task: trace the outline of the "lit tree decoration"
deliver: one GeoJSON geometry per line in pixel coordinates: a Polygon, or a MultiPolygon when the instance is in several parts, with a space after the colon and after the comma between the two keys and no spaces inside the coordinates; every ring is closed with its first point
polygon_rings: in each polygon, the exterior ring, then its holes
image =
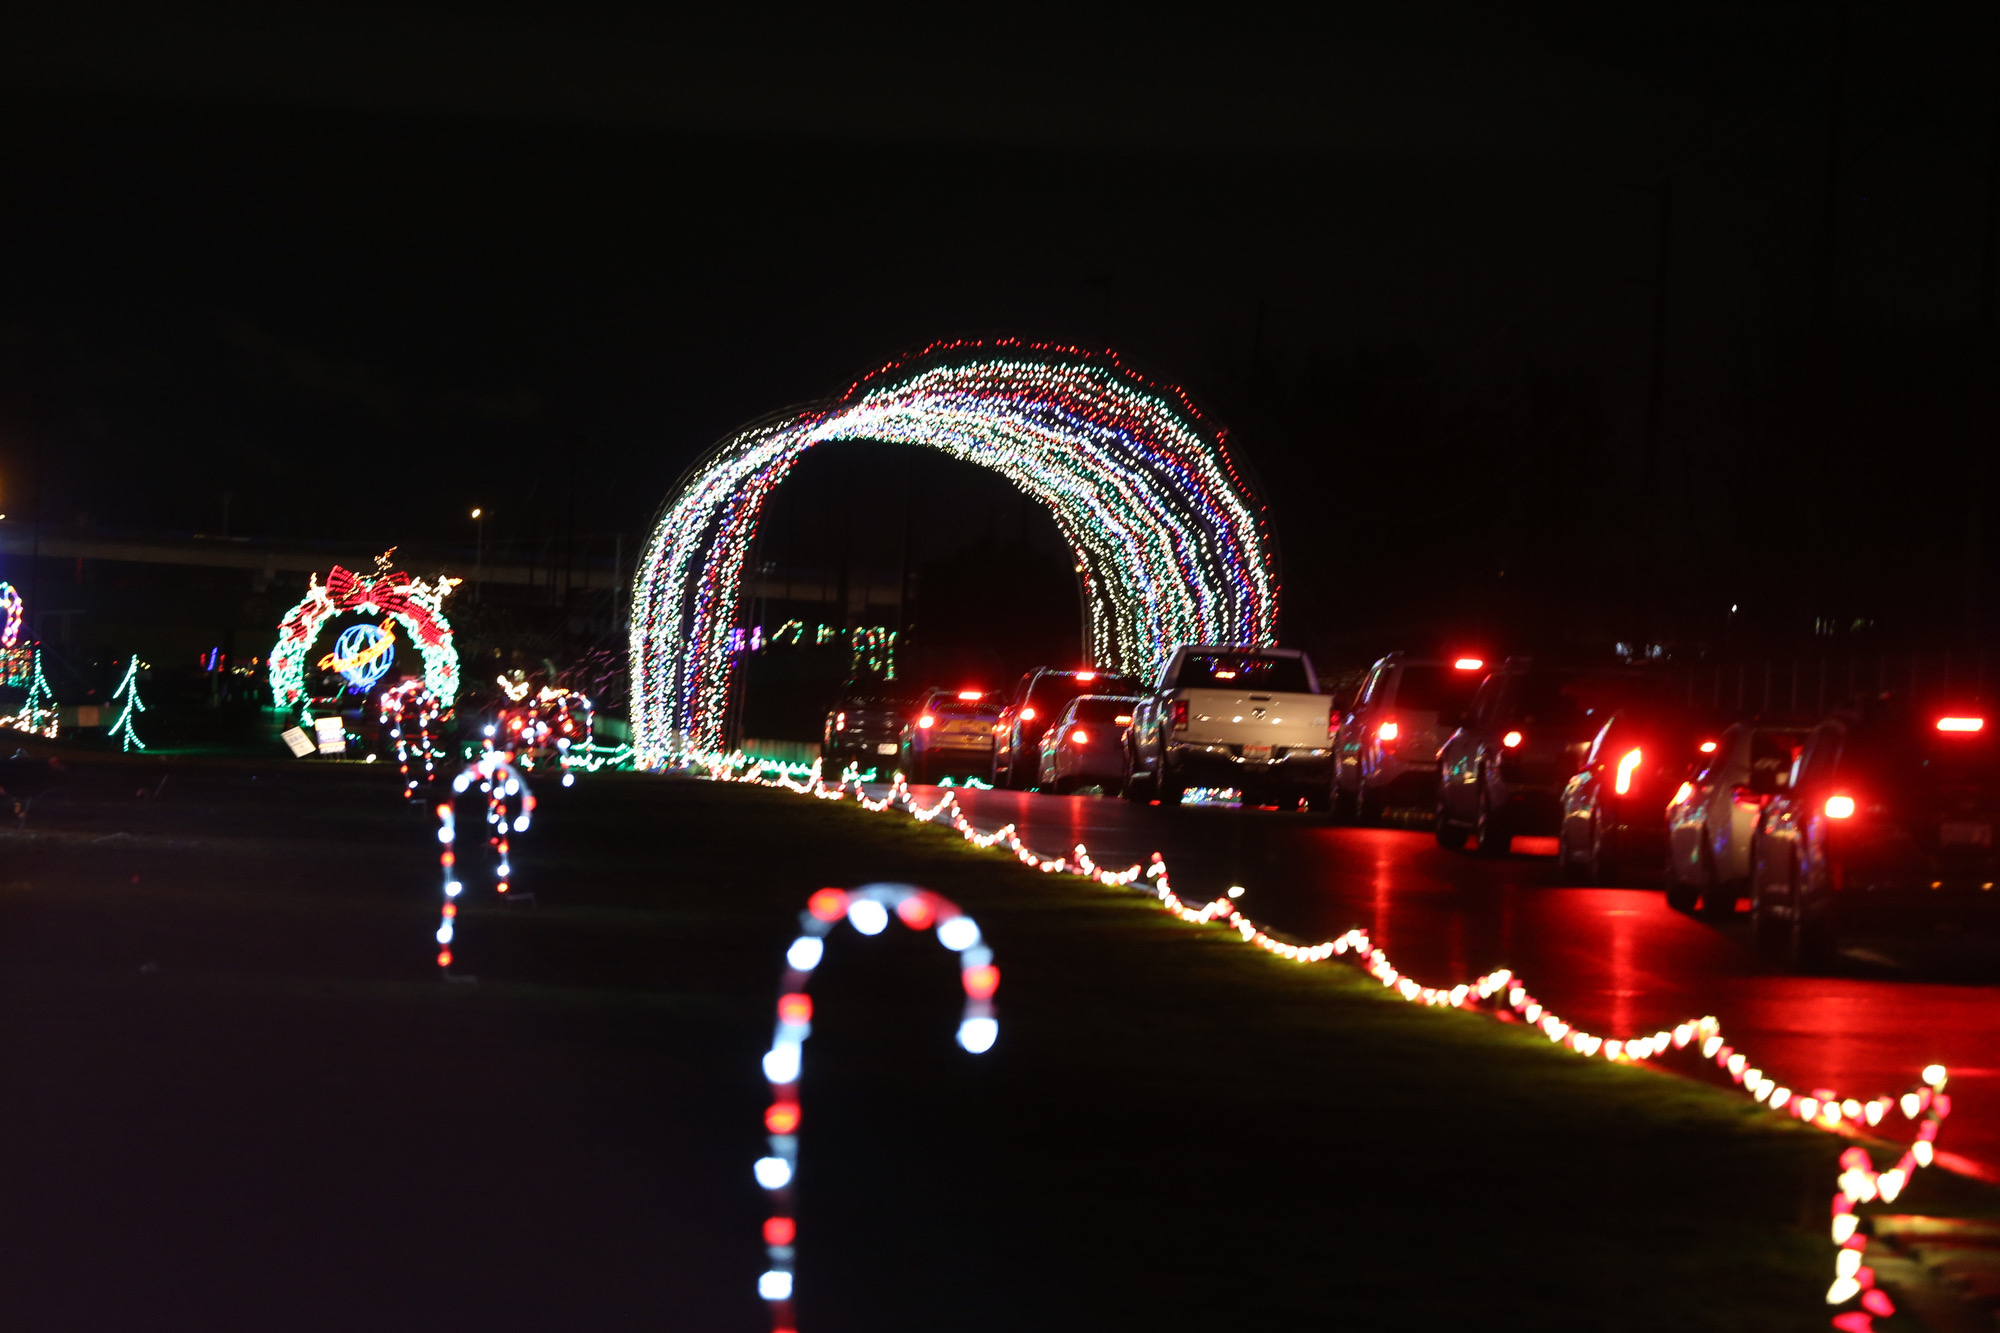
{"type": "MultiPolygon", "coordinates": [[[[393,549],[377,558],[375,575],[360,575],[335,565],[323,586],[314,574],[306,597],[281,620],[280,635],[270,654],[269,672],[274,702],[281,708],[297,707],[306,701],[304,674],[311,648],[327,621],[345,612],[387,616],[403,626],[423,657],[425,687],[448,709],[455,700],[459,686],[459,660],[453,641],[453,631],[441,605],[461,580],[441,576],[429,583],[392,568],[393,549]]],[[[379,655],[363,665],[388,667],[379,655]]]]}
{"type": "Polygon", "coordinates": [[[690,748],[718,748],[723,741],[740,634],[735,627],[746,555],[765,500],[808,448],[828,441],[871,440],[926,446],[999,472],[1051,511],[1073,554],[1085,604],[1090,663],[1122,672],[1150,675],[1174,645],[1187,642],[1268,643],[1275,637],[1279,601],[1274,552],[1256,491],[1224,448],[1224,438],[1176,387],[1155,385],[1123,366],[1113,353],[1011,342],[940,344],[863,377],[835,400],[763,419],[724,439],[690,470],[662,510],[635,577],[631,630],[632,716],[638,762],[649,767],[690,748]]]}
{"type": "Polygon", "coordinates": [[[133,726],[134,714],[148,711],[138,693],[138,672],[143,665],[135,654],[129,659],[127,672],[112,696],[114,702],[121,698],[125,699],[125,708],[107,735],[120,739],[120,751],[145,750],[146,746],[137,736],[133,726]]]}
{"type": "Polygon", "coordinates": [[[55,740],[59,733],[59,712],[53,694],[43,673],[40,647],[15,651],[32,652],[32,665],[30,670],[28,695],[19,713],[0,717],[0,727],[11,728],[55,740]]]}

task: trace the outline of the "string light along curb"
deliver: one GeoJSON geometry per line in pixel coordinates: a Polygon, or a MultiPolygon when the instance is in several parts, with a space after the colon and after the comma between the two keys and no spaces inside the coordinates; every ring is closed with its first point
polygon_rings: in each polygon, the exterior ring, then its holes
{"type": "Polygon", "coordinates": [[[920,823],[944,823],[976,847],[1005,849],[1023,864],[1044,873],[1074,873],[1110,887],[1136,888],[1151,895],[1162,909],[1188,925],[1222,925],[1246,944],[1288,961],[1310,965],[1338,959],[1358,967],[1403,1001],[1425,1006],[1481,1011],[1535,1028],[1557,1047],[1581,1057],[1623,1064],[1653,1063],[1669,1056],[1714,1065],[1759,1105],[1829,1132],[1884,1131],[1894,1111],[1915,1125],[1910,1142],[1893,1166],[1877,1171],[1867,1150],[1858,1144],[1845,1150],[1831,1208],[1831,1240],[1836,1248],[1834,1278],[1825,1296],[1830,1307],[1852,1306],[1836,1314],[1831,1325],[1848,1333],[1870,1333],[1875,1318],[1891,1314],[1895,1306],[1864,1261],[1867,1240],[1854,1209],[1863,1202],[1894,1202],[1917,1170],[1934,1163],[1936,1138],[1951,1109],[1946,1067],[1933,1064],[1905,1093],[1860,1100],[1823,1087],[1805,1094],[1777,1081],[1728,1040],[1715,1016],[1702,1016],[1645,1034],[1609,1039],[1570,1024],[1538,1001],[1521,978],[1505,968],[1449,987],[1427,986],[1404,974],[1358,929],[1317,945],[1295,945],[1265,930],[1237,908],[1240,888],[1204,905],[1191,905],[1172,890],[1164,858],[1155,851],[1146,864],[1113,871],[1097,865],[1082,842],[1066,857],[1044,857],[1027,847],[1012,822],[988,833],[973,826],[951,791],[929,806],[920,805],[899,771],[883,797],[868,798],[851,764],[831,786],[822,780],[817,761],[802,782],[779,768],[735,754],[689,751],[680,755],[680,766],[717,780],[773,787],[824,800],[849,800],[872,813],[900,809],[920,823]]]}
{"type": "Polygon", "coordinates": [[[435,783],[437,763],[440,755],[434,730],[445,712],[442,703],[419,679],[409,678],[385,691],[381,697],[380,720],[389,733],[407,797],[417,797],[420,786],[427,787],[435,783]],[[420,765],[421,772],[413,772],[413,765],[420,765]]]}
{"type": "MultiPolygon", "coordinates": [[[[453,794],[464,794],[476,781],[486,798],[486,822],[489,827],[488,842],[496,855],[496,892],[504,898],[511,888],[510,835],[528,830],[536,800],[507,752],[489,751],[482,754],[457,775],[452,784],[453,794]]],[[[463,885],[458,868],[456,816],[451,798],[436,805],[443,897],[440,923],[435,936],[439,951],[435,959],[442,979],[449,979],[454,955],[452,947],[463,885]]]]}
{"type": "Polygon", "coordinates": [[[112,696],[114,702],[123,697],[126,706],[107,735],[119,739],[121,752],[144,751],[147,747],[137,736],[133,723],[134,715],[148,710],[139,696],[137,674],[144,665],[135,654],[129,659],[126,674],[112,696]]]}
{"type": "Polygon", "coordinates": [[[404,627],[424,661],[424,685],[448,707],[457,697],[460,675],[452,628],[441,606],[461,580],[441,576],[429,583],[392,568],[393,549],[378,557],[375,575],[358,574],[335,565],[323,586],[312,574],[307,596],[286,614],[270,656],[269,673],[274,704],[283,709],[306,705],[305,668],[311,648],[327,621],[342,614],[386,615],[404,627]]]}
{"type": "Polygon", "coordinates": [[[692,467],[662,509],[635,570],[630,646],[633,739],[643,768],[663,763],[680,747],[718,748],[727,730],[733,676],[750,638],[738,624],[746,558],[767,498],[809,448],[829,441],[868,440],[926,447],[998,472],[1049,510],[1070,548],[1088,625],[1086,660],[1129,674],[1152,675],[1170,643],[1270,643],[1276,634],[1279,586],[1263,505],[1226,448],[1226,433],[1206,421],[1181,389],[1151,382],[1123,365],[1114,353],[1005,340],[934,345],[861,378],[835,399],[761,419],[720,442],[692,467]]]}
{"type": "Polygon", "coordinates": [[[771,1308],[774,1333],[797,1333],[792,1307],[797,1233],[791,1186],[797,1171],[801,1112],[799,1092],[803,1044],[810,1034],[813,1004],[806,990],[823,957],[827,938],[843,920],[861,935],[879,935],[894,920],[915,931],[934,931],[939,943],[958,955],[964,1003],[956,1041],[975,1056],[993,1048],[999,1029],[992,1000],[1001,977],[976,922],[949,900],[929,890],[906,884],[877,883],[850,890],[825,887],[812,895],[800,917],[800,933],[787,950],[771,1047],[761,1064],[771,1088],[771,1102],[764,1115],[769,1152],[754,1164],[755,1179],[769,1193],[771,1210],[763,1228],[768,1263],[758,1282],[759,1294],[771,1308]]]}

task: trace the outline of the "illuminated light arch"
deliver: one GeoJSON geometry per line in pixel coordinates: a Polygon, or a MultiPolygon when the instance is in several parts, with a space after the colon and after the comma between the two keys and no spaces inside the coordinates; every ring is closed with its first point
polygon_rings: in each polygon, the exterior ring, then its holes
{"type": "Polygon", "coordinates": [[[404,627],[423,658],[425,687],[448,709],[459,693],[460,670],[452,628],[441,606],[460,580],[441,576],[429,583],[392,568],[392,551],[377,558],[377,571],[372,577],[334,566],[323,586],[314,574],[306,597],[281,620],[279,637],[270,654],[269,675],[274,703],[284,708],[301,706],[306,700],[305,677],[307,658],[327,621],[342,613],[385,614],[404,627]]]}
{"type": "Polygon", "coordinates": [[[1276,556],[1257,491],[1225,449],[1225,432],[1209,424],[1180,389],[1156,384],[1125,367],[1112,352],[1003,341],[935,345],[864,376],[833,400],[768,416],[723,439],[689,471],[662,510],[637,569],[630,635],[634,740],[640,764],[657,765],[679,751],[719,748],[725,740],[744,561],[766,500],[808,448],[831,441],[874,441],[925,446],[998,472],[1049,509],[1073,555],[1082,587],[1092,666],[1151,675],[1180,643],[1269,643],[1275,638],[1278,609],[1276,556]]]}

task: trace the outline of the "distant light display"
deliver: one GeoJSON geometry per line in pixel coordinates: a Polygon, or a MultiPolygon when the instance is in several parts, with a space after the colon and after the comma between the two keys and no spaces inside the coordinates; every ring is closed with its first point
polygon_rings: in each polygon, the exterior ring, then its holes
{"type": "Polygon", "coordinates": [[[410,678],[383,692],[380,707],[380,721],[388,731],[407,796],[417,797],[420,786],[427,786],[435,781],[439,751],[434,730],[445,712],[442,706],[419,679],[410,678]]]}
{"type": "Polygon", "coordinates": [[[59,710],[42,669],[40,646],[8,650],[0,650],[0,684],[26,684],[28,692],[19,712],[0,716],[0,728],[14,729],[55,740],[59,733],[59,710]],[[27,667],[22,680],[16,680],[12,674],[13,658],[26,657],[27,667]]]}
{"type": "Polygon", "coordinates": [[[643,766],[686,750],[718,748],[726,733],[733,672],[747,636],[738,624],[746,556],[767,498],[809,448],[827,442],[868,440],[924,446],[998,472],[1049,509],[1071,550],[1085,605],[1089,660],[1107,669],[1150,676],[1174,645],[1191,642],[1268,643],[1276,636],[1279,588],[1262,503],[1225,448],[1224,434],[1205,420],[1182,391],[1145,380],[1107,352],[1007,341],[937,345],[864,376],[833,401],[754,423],[712,448],[665,505],[637,569],[630,634],[634,744],[643,766]]]}
{"type": "Polygon", "coordinates": [[[884,883],[848,890],[826,887],[812,894],[800,918],[802,930],[787,949],[772,1044],[761,1064],[773,1097],[764,1117],[769,1152],[754,1163],[753,1175],[770,1197],[771,1211],[763,1226],[768,1265],[757,1281],[760,1296],[770,1305],[775,1333],[797,1333],[793,1308],[797,1227],[792,1197],[802,1116],[799,1091],[804,1041],[810,1036],[813,1001],[807,992],[811,977],[824,957],[826,939],[843,920],[863,936],[880,935],[894,920],[915,931],[933,931],[940,944],[958,956],[964,1004],[957,1032],[958,1044],[972,1055],[989,1051],[999,1036],[993,1001],[1001,976],[975,920],[941,895],[912,885],[884,883]]]}
{"type": "MultiPolygon", "coordinates": [[[[461,677],[452,628],[441,606],[461,580],[440,576],[429,583],[392,568],[393,549],[378,558],[375,575],[358,574],[335,565],[323,586],[313,575],[307,596],[282,619],[279,637],[270,654],[269,673],[274,704],[285,709],[306,703],[305,668],[313,644],[328,620],[342,614],[385,615],[403,627],[423,658],[425,687],[448,709],[455,702],[461,677]]],[[[331,657],[332,664],[353,656],[339,646],[347,639],[344,632],[331,657]]]]}
{"type": "Polygon", "coordinates": [[[389,626],[362,623],[347,627],[337,638],[334,650],[319,661],[320,669],[335,671],[347,681],[352,692],[364,693],[386,674],[395,662],[393,630],[389,626]]]}
{"type": "Polygon", "coordinates": [[[12,649],[18,646],[24,622],[24,602],[19,591],[10,583],[0,580],[0,649],[12,649]]]}

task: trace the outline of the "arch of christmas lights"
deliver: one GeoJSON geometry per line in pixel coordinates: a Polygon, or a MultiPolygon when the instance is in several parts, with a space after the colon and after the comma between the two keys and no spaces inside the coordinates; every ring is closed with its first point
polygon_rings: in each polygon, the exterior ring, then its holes
{"type": "Polygon", "coordinates": [[[448,709],[459,693],[460,669],[451,626],[441,609],[443,601],[461,580],[441,576],[429,583],[392,568],[392,551],[377,558],[377,571],[372,577],[334,566],[323,586],[314,574],[306,597],[287,613],[280,626],[280,635],[270,654],[269,675],[274,702],[279,708],[297,707],[306,701],[304,673],[309,652],[327,621],[344,612],[386,615],[404,627],[423,658],[425,687],[448,709]]]}
{"type": "Polygon", "coordinates": [[[635,575],[630,637],[634,741],[640,764],[651,766],[687,749],[720,747],[726,731],[745,559],[766,499],[808,448],[831,441],[867,440],[925,446],[996,471],[1049,509],[1074,556],[1088,623],[1089,666],[1149,676],[1181,642],[1269,643],[1276,634],[1278,599],[1275,551],[1256,490],[1225,449],[1225,432],[1208,423],[1181,390],[1145,380],[1107,352],[1005,341],[935,345],[862,377],[834,400],[765,417],[723,440],[690,470],[662,510],[635,575]]]}

